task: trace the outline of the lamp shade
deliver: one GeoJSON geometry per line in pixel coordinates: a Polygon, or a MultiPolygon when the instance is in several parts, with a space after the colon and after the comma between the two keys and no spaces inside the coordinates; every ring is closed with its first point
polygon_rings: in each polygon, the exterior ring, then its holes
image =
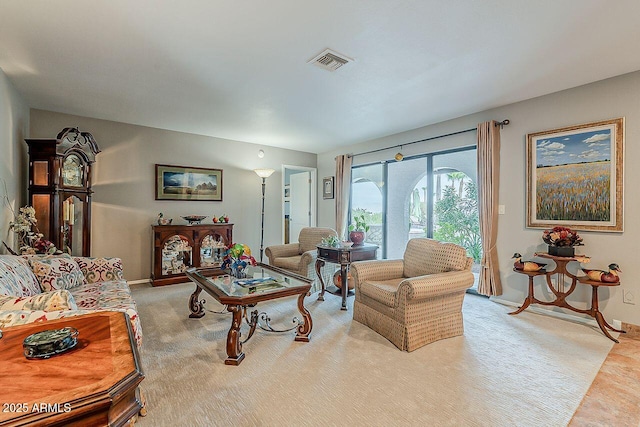
{"type": "Polygon", "coordinates": [[[259,177],[264,178],[268,178],[274,171],[273,169],[254,169],[254,171],[259,177]]]}

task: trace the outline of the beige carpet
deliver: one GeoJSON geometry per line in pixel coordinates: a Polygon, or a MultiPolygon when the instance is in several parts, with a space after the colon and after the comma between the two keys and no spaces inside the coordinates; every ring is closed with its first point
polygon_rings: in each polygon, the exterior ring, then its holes
{"type": "MultiPolygon", "coordinates": [[[[182,284],[155,288],[137,285],[133,289],[143,325],[144,339],[142,355],[146,378],[142,384],[148,403],[148,416],[138,420],[138,426],[386,426],[407,425],[438,426],[566,426],[612,346],[612,342],[593,327],[526,312],[514,317],[505,314],[512,309],[477,296],[466,295],[464,309],[465,335],[433,343],[411,353],[401,352],[385,339],[352,319],[352,312],[340,311],[340,298],[328,295],[326,302],[317,302],[314,294],[305,303],[314,318],[310,343],[293,342],[294,333],[274,334],[259,330],[244,347],[246,358],[239,367],[224,365],[226,336],[230,323],[230,316],[207,313],[202,319],[189,319],[187,302],[194,285],[182,284]]],[[[257,307],[270,313],[273,325],[284,324],[297,314],[294,297],[262,304],[257,307]]],[[[212,297],[206,297],[208,309],[222,309],[212,297]]]]}

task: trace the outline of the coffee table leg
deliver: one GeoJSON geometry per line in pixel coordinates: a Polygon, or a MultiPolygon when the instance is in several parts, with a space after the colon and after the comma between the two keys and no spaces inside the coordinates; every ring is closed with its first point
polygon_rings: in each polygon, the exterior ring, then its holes
{"type": "Polygon", "coordinates": [[[303,318],[304,323],[298,326],[296,336],[294,340],[304,342],[309,342],[310,338],[310,334],[312,329],[312,319],[310,313],[304,306],[304,300],[306,293],[304,293],[299,295],[298,300],[298,309],[301,314],[303,318]]]}
{"type": "Polygon", "coordinates": [[[231,326],[227,336],[227,342],[226,349],[228,357],[225,361],[225,364],[230,365],[239,365],[246,355],[242,351],[242,344],[240,341],[240,329],[242,322],[242,307],[235,305],[228,305],[227,310],[231,312],[233,317],[231,326]]]}
{"type": "Polygon", "coordinates": [[[315,265],[316,273],[321,285],[321,291],[318,296],[318,301],[324,301],[325,285],[321,272],[321,269],[325,264],[324,260],[320,259],[317,259],[315,265]]]}
{"type": "Polygon", "coordinates": [[[204,300],[201,301],[197,299],[202,290],[199,286],[196,286],[196,289],[190,297],[189,302],[189,308],[192,313],[188,316],[191,318],[202,318],[205,314],[204,308],[203,306],[204,300]]]}

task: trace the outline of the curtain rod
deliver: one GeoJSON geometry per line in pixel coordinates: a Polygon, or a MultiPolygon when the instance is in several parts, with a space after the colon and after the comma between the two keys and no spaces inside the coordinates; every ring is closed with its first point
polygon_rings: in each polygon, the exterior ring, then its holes
{"type": "MultiPolygon", "coordinates": [[[[388,147],[364,152],[350,155],[352,157],[383,151],[395,148],[401,148],[405,146],[414,144],[433,140],[456,135],[470,132],[478,130],[476,127],[444,134],[423,139],[406,143],[396,145],[388,147]]],[[[506,119],[495,123],[495,126],[500,126],[502,130],[502,128],[510,123],[510,119],[506,119]]]]}

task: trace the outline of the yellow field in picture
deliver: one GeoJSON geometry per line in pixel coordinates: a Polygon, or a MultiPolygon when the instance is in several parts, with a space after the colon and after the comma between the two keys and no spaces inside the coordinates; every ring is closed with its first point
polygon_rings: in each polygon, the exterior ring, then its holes
{"type": "Polygon", "coordinates": [[[611,163],[608,159],[600,161],[566,164],[554,166],[537,166],[536,171],[536,220],[602,221],[609,221],[611,217],[611,196],[610,192],[611,170],[611,163]]]}

